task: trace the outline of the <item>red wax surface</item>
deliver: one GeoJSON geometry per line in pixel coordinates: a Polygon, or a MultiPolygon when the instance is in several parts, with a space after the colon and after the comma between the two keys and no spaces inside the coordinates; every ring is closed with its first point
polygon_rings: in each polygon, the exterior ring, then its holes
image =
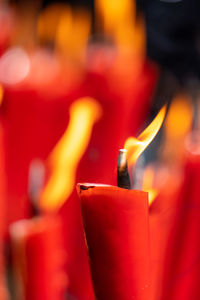
{"type": "Polygon", "coordinates": [[[13,257],[14,260],[16,291],[18,295],[18,299],[31,300],[63,300],[66,294],[68,279],[64,271],[64,266],[67,258],[63,246],[60,217],[55,216],[49,217],[38,217],[31,220],[24,220],[14,223],[11,228],[11,237],[13,257]]]}
{"type": "Polygon", "coordinates": [[[184,173],[184,180],[179,192],[178,198],[177,198],[175,215],[173,220],[171,234],[170,233],[164,264],[164,274],[162,280],[162,293],[160,299],[165,300],[196,300],[200,299],[200,287],[199,283],[200,273],[200,261],[199,257],[200,249],[200,199],[199,195],[200,161],[200,155],[189,153],[186,162],[184,173]]]}
{"type": "Polygon", "coordinates": [[[78,185],[78,191],[81,202],[82,215],[88,248],[92,277],[97,300],[125,300],[136,299],[140,300],[149,299],[150,293],[150,270],[149,239],[148,194],[141,191],[123,189],[113,186],[97,186],[88,184],[86,185],[78,185]]]}

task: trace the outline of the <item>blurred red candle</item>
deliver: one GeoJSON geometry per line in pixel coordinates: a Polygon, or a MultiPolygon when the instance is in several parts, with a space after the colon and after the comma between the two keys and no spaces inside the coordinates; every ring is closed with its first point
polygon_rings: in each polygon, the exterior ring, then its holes
{"type": "Polygon", "coordinates": [[[36,217],[30,220],[23,220],[12,224],[10,229],[12,248],[14,269],[16,294],[18,299],[31,300],[47,300],[64,299],[67,287],[67,278],[64,272],[64,265],[66,261],[66,255],[62,243],[61,223],[59,217],[54,215],[55,216],[50,216],[36,217]]]}
{"type": "Polygon", "coordinates": [[[192,136],[189,140],[184,171],[184,179],[179,191],[175,205],[175,213],[172,222],[172,229],[169,238],[165,257],[163,274],[161,299],[163,300],[167,299],[176,300],[192,299],[196,300],[200,298],[199,277],[200,262],[199,259],[200,244],[199,240],[200,232],[200,220],[199,197],[200,156],[199,136],[192,136]]]}
{"type": "Polygon", "coordinates": [[[162,276],[168,267],[168,263],[165,265],[164,261],[171,245],[171,235],[173,235],[174,227],[174,217],[181,212],[177,210],[177,200],[179,197],[180,191],[180,187],[184,185],[183,181],[184,179],[183,164],[185,160],[185,138],[191,130],[192,124],[192,117],[193,113],[190,101],[186,95],[180,94],[174,98],[169,108],[163,129],[165,139],[162,145],[162,150],[159,164],[157,166],[154,170],[155,177],[154,182],[155,186],[159,192],[155,200],[151,205],[149,215],[150,223],[151,251],[152,281],[154,293],[153,299],[160,299],[160,294],[164,284],[168,288],[165,281],[162,281],[162,276]],[[184,117],[184,124],[182,121],[184,117]]]}

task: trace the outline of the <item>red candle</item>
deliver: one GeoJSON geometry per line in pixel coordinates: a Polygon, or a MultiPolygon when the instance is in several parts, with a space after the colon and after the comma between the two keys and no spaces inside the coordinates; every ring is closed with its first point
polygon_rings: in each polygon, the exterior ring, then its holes
{"type": "Polygon", "coordinates": [[[53,215],[55,216],[50,216],[36,217],[30,220],[23,220],[12,224],[10,230],[12,247],[14,271],[15,275],[15,291],[19,299],[30,300],[48,300],[63,299],[66,292],[67,284],[67,278],[64,272],[64,265],[66,261],[66,255],[62,243],[61,226],[60,217],[53,215]]]}
{"type": "Polygon", "coordinates": [[[200,299],[199,276],[200,263],[199,258],[200,244],[199,240],[200,232],[199,188],[200,162],[199,140],[196,145],[190,142],[190,148],[187,155],[184,171],[184,180],[175,203],[175,214],[172,223],[172,230],[171,230],[166,251],[162,282],[162,291],[161,298],[162,300],[169,299],[173,300],[194,299],[200,299]]]}
{"type": "Polygon", "coordinates": [[[149,221],[148,214],[149,210],[148,197],[148,193],[142,191],[130,190],[131,185],[129,177],[126,156],[128,157],[130,163],[134,163],[138,157],[153,139],[158,131],[164,119],[167,107],[163,107],[149,126],[140,134],[138,138],[129,138],[125,144],[126,150],[121,148],[117,162],[117,173],[118,171],[117,184],[122,188],[107,185],[83,184],[78,184],[78,191],[81,203],[83,221],[88,247],[93,282],[97,299],[148,299],[151,297],[150,278],[150,262],[149,221]]]}
{"type": "MultiPolygon", "coordinates": [[[[185,95],[181,94],[176,97],[171,104],[163,127],[165,140],[162,146],[162,151],[159,159],[160,161],[156,168],[154,170],[154,186],[158,190],[158,194],[155,200],[151,205],[149,214],[150,222],[151,252],[151,256],[153,295],[153,299],[160,299],[160,295],[161,291],[166,284],[162,278],[163,272],[167,270],[168,264],[166,266],[164,260],[171,246],[171,236],[173,235],[174,227],[174,218],[181,212],[177,210],[177,199],[181,196],[178,196],[180,192],[180,187],[183,186],[184,175],[182,171],[185,153],[185,149],[184,144],[185,138],[191,129],[192,123],[192,109],[190,101],[185,95]],[[184,125],[182,121],[184,117],[184,125]]],[[[172,297],[167,292],[168,298],[172,297]]],[[[165,289],[169,289],[167,285],[165,289]]]]}
{"type": "Polygon", "coordinates": [[[82,215],[88,248],[93,282],[96,295],[98,300],[102,299],[107,300],[113,299],[117,300],[124,299],[147,299],[150,291],[150,271],[149,238],[148,195],[146,192],[124,189],[113,186],[86,184],[78,184],[78,191],[81,202],[82,215]]]}

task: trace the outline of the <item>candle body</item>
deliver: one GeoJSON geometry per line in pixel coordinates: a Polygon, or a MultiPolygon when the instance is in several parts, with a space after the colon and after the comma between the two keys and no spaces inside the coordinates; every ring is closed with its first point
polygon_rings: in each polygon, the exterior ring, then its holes
{"type": "Polygon", "coordinates": [[[165,257],[163,274],[161,299],[165,300],[169,299],[176,300],[200,299],[199,277],[200,263],[199,259],[200,243],[200,220],[199,197],[199,187],[200,165],[200,154],[189,154],[187,158],[184,171],[184,178],[182,186],[180,188],[175,205],[175,212],[172,225],[172,229],[169,236],[165,257]]]}
{"type": "Polygon", "coordinates": [[[56,216],[46,217],[38,217],[31,220],[24,220],[14,223],[11,227],[11,235],[14,269],[17,299],[32,300],[47,300],[64,299],[66,293],[67,283],[67,277],[64,271],[64,266],[66,262],[66,256],[62,242],[62,233],[60,219],[56,216]]]}
{"type": "Polygon", "coordinates": [[[109,300],[111,299],[120,300],[141,299],[139,300],[149,299],[150,287],[150,267],[149,244],[148,193],[132,190],[127,190],[112,186],[108,186],[78,185],[78,191],[81,202],[82,215],[88,248],[92,277],[97,300],[109,300]]]}

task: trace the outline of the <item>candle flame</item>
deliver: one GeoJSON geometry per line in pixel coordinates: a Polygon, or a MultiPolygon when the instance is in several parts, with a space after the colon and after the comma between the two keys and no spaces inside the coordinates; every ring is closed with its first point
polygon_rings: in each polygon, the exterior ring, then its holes
{"type": "Polygon", "coordinates": [[[131,49],[131,53],[143,54],[145,51],[145,29],[143,18],[139,18],[136,12],[136,5],[135,1],[131,0],[95,0],[96,11],[97,29],[101,31],[102,29],[106,36],[110,36],[114,40],[116,44],[121,50],[125,46],[127,53],[127,49],[131,49]]]}
{"type": "Polygon", "coordinates": [[[70,110],[70,119],[68,127],[66,131],[51,153],[49,158],[51,166],[53,170],[52,174],[42,194],[40,206],[43,210],[55,210],[60,208],[73,191],[75,183],[75,178],[77,166],[83,155],[89,143],[92,132],[93,125],[100,119],[102,112],[100,104],[93,98],[85,97],[87,98],[81,98],[71,105],[70,110]]]}
{"type": "Polygon", "coordinates": [[[135,6],[133,1],[131,0],[96,0],[96,2],[97,20],[98,18],[102,19],[103,24],[103,28],[106,34],[111,34],[115,32],[119,27],[123,26],[124,22],[126,24],[130,22],[131,22],[135,12],[135,6]]]}
{"type": "Polygon", "coordinates": [[[64,53],[67,53],[74,57],[80,57],[82,52],[87,49],[86,48],[89,37],[91,29],[91,16],[89,12],[85,10],[80,10],[76,9],[78,10],[72,12],[71,10],[67,11],[61,15],[58,26],[56,34],[56,45],[58,49],[64,53]]]}
{"type": "Polygon", "coordinates": [[[164,119],[166,112],[166,104],[159,112],[155,118],[145,130],[140,134],[138,138],[132,137],[128,138],[125,143],[124,147],[127,151],[128,155],[127,154],[128,164],[133,165],[136,161],[140,155],[152,141],[158,132],[164,120],[164,119]]]}
{"type": "Polygon", "coordinates": [[[185,136],[191,129],[193,117],[193,112],[191,104],[188,98],[184,95],[180,95],[174,99],[170,107],[168,114],[166,118],[165,126],[165,130],[167,139],[171,139],[169,140],[180,138],[185,136]],[[184,123],[183,121],[184,118],[184,123]]]}
{"type": "MultiPolygon", "coordinates": [[[[188,96],[182,94],[177,96],[172,102],[169,109],[165,122],[164,130],[165,138],[162,151],[162,158],[168,165],[171,164],[174,166],[180,166],[183,162],[185,154],[185,149],[184,145],[186,136],[192,130],[193,117],[194,115],[194,121],[198,120],[198,118],[195,120],[194,112],[192,107],[192,103],[188,96]]],[[[195,126],[199,124],[194,123],[195,126]]]]}
{"type": "Polygon", "coordinates": [[[37,22],[37,34],[39,38],[42,42],[46,42],[51,43],[54,41],[59,22],[60,19],[62,15],[67,13],[70,11],[70,7],[66,5],[62,4],[51,4],[45,8],[39,16],[37,22]]]}
{"type": "Polygon", "coordinates": [[[62,4],[52,4],[47,7],[40,15],[38,19],[37,28],[37,32],[39,39],[43,42],[51,43],[55,42],[56,49],[63,54],[67,54],[72,56],[76,58],[80,57],[86,48],[90,33],[91,29],[91,14],[86,10],[80,9],[72,10],[70,6],[62,4]]]}

